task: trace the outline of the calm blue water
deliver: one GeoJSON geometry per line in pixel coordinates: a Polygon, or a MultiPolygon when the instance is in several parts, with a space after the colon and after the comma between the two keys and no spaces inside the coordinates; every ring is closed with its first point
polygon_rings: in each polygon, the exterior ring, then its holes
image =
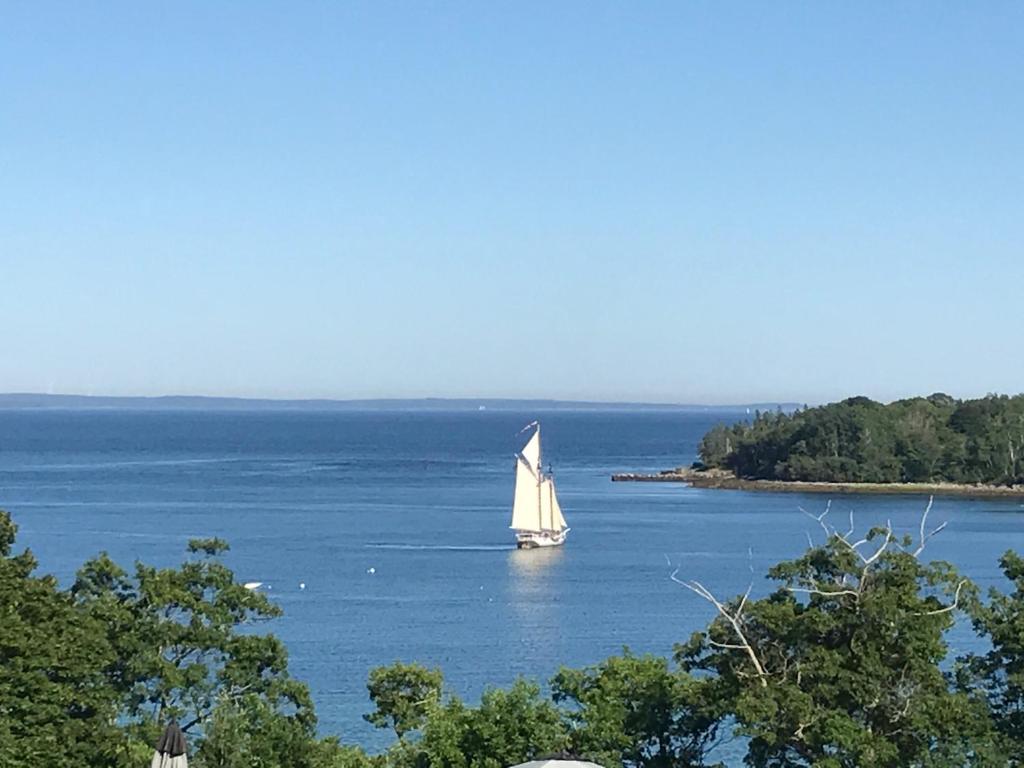
{"type": "MultiPolygon", "coordinates": [[[[389,740],[360,719],[369,708],[364,684],[370,668],[401,659],[441,666],[453,691],[472,699],[489,683],[504,685],[521,673],[544,681],[562,664],[589,665],[627,646],[663,654],[713,617],[709,606],[668,579],[675,564],[722,596],[742,592],[752,580],[762,594],[769,586],[762,576],[770,564],[799,554],[820,529],[797,509],[822,510],[825,497],[696,490],[673,485],[610,483],[611,471],[656,470],[692,461],[700,435],[726,414],[663,412],[542,412],[545,461],[554,463],[562,505],[573,531],[564,550],[520,553],[511,548],[508,522],[516,432],[539,414],[498,412],[140,412],[0,411],[0,503],[20,525],[20,543],[34,549],[43,569],[68,582],[81,562],[103,549],[127,566],[135,557],[161,566],[181,562],[188,537],[217,535],[231,541],[228,561],[242,581],[263,581],[286,615],[270,625],[290,649],[292,672],[311,685],[323,729],[376,750],[389,740]]],[[[1020,548],[1024,509],[1019,502],[938,499],[931,519],[950,524],[927,550],[983,584],[1000,583],[996,559],[1008,547],[1020,548]]],[[[834,499],[834,515],[842,521],[854,509],[859,530],[891,518],[896,529],[916,531],[924,498],[847,496],[834,499]]],[[[951,637],[956,651],[973,645],[965,627],[951,637]]]]}

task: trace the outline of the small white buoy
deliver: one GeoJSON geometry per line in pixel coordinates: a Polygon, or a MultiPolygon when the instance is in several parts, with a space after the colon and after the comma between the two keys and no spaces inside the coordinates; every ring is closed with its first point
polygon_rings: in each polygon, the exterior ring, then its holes
{"type": "Polygon", "coordinates": [[[300,590],[304,590],[306,586],[305,582],[299,584],[299,586],[300,590]]]}
{"type": "Polygon", "coordinates": [[[259,582],[253,581],[255,582],[248,582],[243,585],[245,589],[254,590],[261,586],[263,582],[259,582]]]}
{"type": "Polygon", "coordinates": [[[375,574],[375,572],[376,572],[374,567],[370,567],[367,571],[368,574],[375,574]]]}

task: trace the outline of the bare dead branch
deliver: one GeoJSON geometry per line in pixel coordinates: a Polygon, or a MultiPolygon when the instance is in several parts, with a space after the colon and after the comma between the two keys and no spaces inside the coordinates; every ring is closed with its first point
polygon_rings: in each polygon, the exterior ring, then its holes
{"type": "Polygon", "coordinates": [[[927,519],[933,505],[934,496],[930,494],[928,503],[921,518],[920,525],[920,542],[919,551],[925,546],[925,531],[927,519]]]}
{"type": "Polygon", "coordinates": [[[854,590],[845,589],[837,590],[825,590],[814,588],[808,588],[788,587],[787,591],[798,593],[814,594],[829,597],[849,595],[859,599],[860,593],[854,590]]]}
{"type": "Polygon", "coordinates": [[[943,530],[946,526],[948,522],[944,522],[929,532],[925,533],[927,517],[932,507],[934,497],[930,497],[929,502],[921,519],[919,545],[913,553],[913,556],[917,557],[922,553],[930,539],[943,530]]]}
{"type": "Polygon", "coordinates": [[[750,660],[756,671],[762,687],[767,687],[767,673],[756,652],[745,635],[742,625],[742,610],[748,598],[753,585],[751,584],[742,598],[735,612],[731,613],[704,585],[696,581],[684,581],[678,577],[679,567],[670,576],[671,580],[685,587],[714,605],[719,614],[729,623],[740,642],[735,649],[744,651],[750,660]]]}
{"type": "Polygon", "coordinates": [[[831,505],[831,500],[829,500],[823,513],[817,516],[813,515],[802,507],[797,507],[802,513],[818,523],[824,531],[826,538],[826,540],[832,536],[834,532],[824,520],[829,513],[831,505]]]}
{"type": "Polygon", "coordinates": [[[957,609],[962,588],[969,581],[966,579],[962,579],[957,585],[954,595],[954,599],[951,604],[942,608],[930,611],[918,613],[915,615],[924,616],[929,616],[943,614],[957,609]]]}
{"type": "Polygon", "coordinates": [[[885,535],[881,544],[873,554],[864,560],[865,569],[878,559],[886,550],[893,539],[892,527],[891,520],[887,520],[885,535]]]}
{"type": "Polygon", "coordinates": [[[839,541],[858,557],[863,562],[865,558],[859,550],[860,546],[867,542],[865,538],[853,543],[849,542],[845,536],[837,534],[836,537],[839,541]]]}
{"type": "Polygon", "coordinates": [[[732,650],[746,650],[746,646],[737,644],[722,643],[712,640],[711,638],[707,638],[708,644],[716,648],[732,650]]]}
{"type": "Polygon", "coordinates": [[[742,597],[739,605],[736,611],[736,615],[739,616],[741,615],[747,601],[750,593],[752,589],[753,583],[751,583],[742,597]]]}

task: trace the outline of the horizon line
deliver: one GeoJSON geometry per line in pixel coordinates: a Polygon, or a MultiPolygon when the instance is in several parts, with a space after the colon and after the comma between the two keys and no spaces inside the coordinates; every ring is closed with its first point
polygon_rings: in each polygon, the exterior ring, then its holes
{"type": "Polygon", "coordinates": [[[31,400],[128,401],[158,404],[162,401],[204,401],[277,405],[299,405],[334,404],[338,405],[428,403],[464,403],[477,405],[518,403],[590,406],[606,406],[656,408],[740,408],[756,406],[800,406],[804,404],[793,400],[757,400],[727,403],[678,402],[627,400],[582,399],[553,397],[451,396],[432,395],[403,397],[394,396],[341,398],[337,397],[279,397],[189,394],[131,395],[22,392],[0,392],[0,405],[6,400],[31,400]]]}

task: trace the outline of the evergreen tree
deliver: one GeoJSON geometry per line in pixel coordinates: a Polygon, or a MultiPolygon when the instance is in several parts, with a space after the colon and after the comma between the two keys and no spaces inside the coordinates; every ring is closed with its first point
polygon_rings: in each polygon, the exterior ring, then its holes
{"type": "Polygon", "coordinates": [[[898,540],[889,529],[875,529],[856,544],[834,530],[826,543],[808,550],[801,558],[775,566],[768,574],[779,586],[767,597],[753,601],[744,596],[722,603],[696,581],[686,585],[715,605],[719,613],[709,628],[676,649],[682,668],[717,678],[741,733],[750,739],[747,762],[754,767],[809,766],[832,768],[987,765],[1005,765],[1006,756],[999,751],[985,705],[951,688],[941,666],[947,651],[944,636],[953,623],[962,598],[974,588],[946,563],[922,563],[909,539],[898,540]]]}
{"type": "Polygon", "coordinates": [[[698,448],[703,466],[730,469],[740,477],[775,480],[885,483],[908,482],[939,482],[1005,484],[1024,484],[1024,395],[1013,397],[991,395],[977,400],[957,401],[941,392],[925,398],[913,398],[884,405],[861,396],[840,402],[785,414],[760,414],[751,422],[716,426],[705,435],[698,448]]]}

